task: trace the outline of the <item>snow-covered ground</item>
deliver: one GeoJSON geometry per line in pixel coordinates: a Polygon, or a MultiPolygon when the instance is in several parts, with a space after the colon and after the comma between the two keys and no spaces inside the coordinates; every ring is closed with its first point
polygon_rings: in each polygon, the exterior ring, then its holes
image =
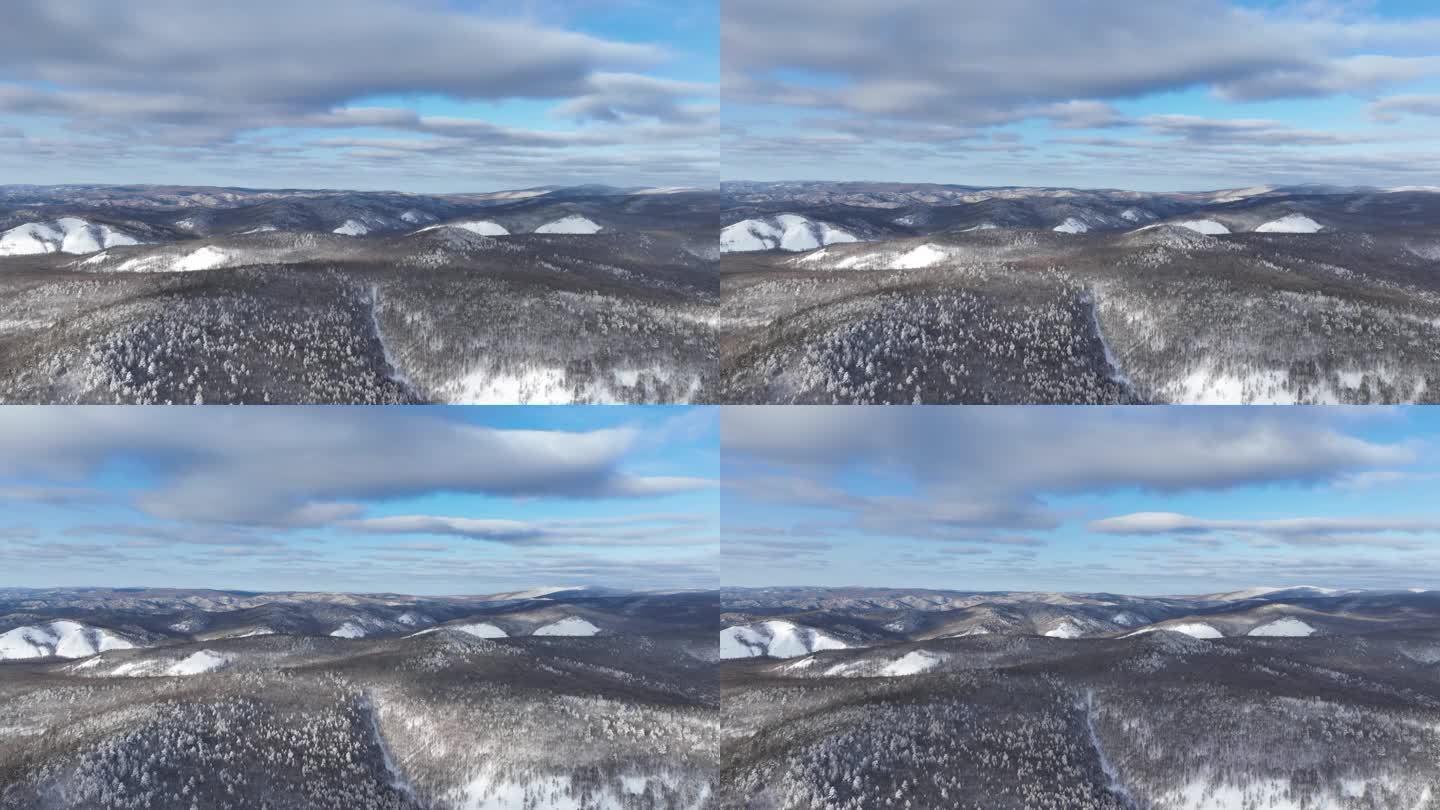
{"type": "Polygon", "coordinates": [[[803,656],[820,650],[849,648],[846,643],[817,629],[782,620],[771,620],[748,625],[743,625],[726,628],[720,632],[721,659],[765,656],[787,658],[803,656]]]}
{"type": "Polygon", "coordinates": [[[1059,233],[1076,234],[1087,233],[1090,229],[1090,225],[1075,217],[1071,217],[1066,219],[1061,223],[1053,228],[1052,230],[1059,233]]]}
{"type": "Polygon", "coordinates": [[[350,639],[363,638],[367,633],[366,629],[357,623],[353,622],[346,622],[329,634],[333,637],[346,638],[350,639]]]}
{"type": "Polygon", "coordinates": [[[1223,634],[1213,626],[1202,622],[1187,622],[1155,627],[1148,627],[1123,636],[1128,638],[1158,631],[1168,631],[1178,633],[1199,639],[1214,639],[1223,638],[1223,634]]]}
{"type": "Polygon", "coordinates": [[[594,636],[600,632],[600,628],[583,618],[571,616],[538,628],[531,635],[540,636],[562,636],[581,637],[594,636]]]}
{"type": "Polygon", "coordinates": [[[918,269],[933,266],[948,259],[948,255],[945,251],[931,244],[923,244],[906,252],[897,258],[892,266],[895,269],[918,269]]]}
{"type": "Polygon", "coordinates": [[[1075,623],[1069,619],[1064,619],[1055,627],[1043,633],[1044,636],[1056,638],[1071,639],[1078,638],[1084,635],[1084,630],[1075,623]]]}
{"type": "Polygon", "coordinates": [[[41,254],[60,252],[71,254],[85,254],[117,246],[137,245],[141,242],[131,235],[107,225],[95,223],[77,217],[64,217],[46,222],[27,223],[0,233],[0,256],[41,254]]]}
{"type": "Polygon", "coordinates": [[[585,791],[584,797],[569,776],[533,774],[521,782],[513,776],[488,766],[473,775],[460,793],[458,810],[596,810],[620,810],[649,804],[637,804],[635,797],[643,795],[652,782],[674,787],[679,781],[665,774],[653,775],[630,774],[621,776],[616,784],[585,791]]]}
{"type": "Polygon", "coordinates": [[[721,233],[721,252],[749,252],[779,249],[792,252],[808,251],[827,245],[841,243],[851,243],[859,241],[852,233],[823,222],[819,222],[794,214],[779,214],[769,221],[756,219],[746,220],[725,227],[721,233]]]}
{"type": "Polygon", "coordinates": [[[53,657],[68,658],[82,658],[91,656],[103,651],[135,648],[135,644],[117,633],[70,620],[57,620],[48,623],[17,627],[0,635],[0,660],[53,657]]]}
{"type": "Polygon", "coordinates": [[[345,221],[342,225],[331,231],[336,234],[348,236],[361,236],[369,233],[370,229],[367,225],[357,220],[351,219],[345,221]]]}
{"type": "Polygon", "coordinates": [[[406,223],[417,224],[433,222],[437,219],[432,214],[412,209],[404,212],[400,215],[400,219],[406,223]]]}
{"type": "Polygon", "coordinates": [[[536,228],[535,233],[544,234],[574,234],[587,235],[599,232],[602,228],[598,224],[583,216],[577,215],[571,215],[549,222],[536,228]]]}
{"type": "Polygon", "coordinates": [[[230,660],[228,656],[208,650],[202,650],[192,654],[170,666],[166,671],[166,675],[177,676],[193,675],[213,671],[226,664],[230,660]]]}
{"type": "Polygon", "coordinates": [[[441,224],[419,229],[416,233],[432,231],[442,228],[456,228],[484,236],[502,236],[509,235],[510,231],[498,223],[488,220],[473,220],[469,221],[460,221],[441,224]]]}
{"type": "Polygon", "coordinates": [[[1303,621],[1292,617],[1285,617],[1251,629],[1247,635],[1252,636],[1295,637],[1308,637],[1315,633],[1316,629],[1303,621]]]}
{"type": "Polygon", "coordinates": [[[887,677],[898,677],[919,674],[934,668],[947,659],[945,655],[922,650],[917,650],[909,653],[881,668],[880,675],[887,677]]]}
{"type": "Polygon", "coordinates": [[[210,246],[205,246],[185,254],[177,255],[166,252],[134,258],[124,262],[113,268],[112,272],[197,272],[221,267],[231,260],[231,255],[210,246]]]}
{"type": "Polygon", "coordinates": [[[660,365],[614,369],[613,381],[591,377],[578,387],[570,381],[563,366],[530,365],[515,372],[495,372],[489,360],[477,360],[474,370],[437,385],[433,393],[436,399],[451,404],[483,405],[488,404],[569,404],[574,402],[609,403],[626,401],[622,391],[616,387],[633,386],[643,377],[651,377],[669,384],[672,390],[689,391],[691,396],[698,393],[702,382],[699,375],[682,372],[660,365]]]}
{"type": "Polygon", "coordinates": [[[1267,233],[1316,233],[1323,229],[1320,223],[1306,216],[1298,214],[1293,214],[1262,224],[1256,228],[1254,232],[1267,233]]]}
{"type": "Polygon", "coordinates": [[[238,631],[232,631],[215,635],[213,638],[218,639],[222,639],[227,638],[231,639],[255,637],[269,635],[275,635],[277,631],[268,627],[258,627],[253,629],[238,631]]]}
{"type": "MultiPolygon", "coordinates": [[[[1290,797],[1291,786],[1289,780],[1279,778],[1251,780],[1243,786],[1229,784],[1218,779],[1211,780],[1195,777],[1176,790],[1167,791],[1159,797],[1160,802],[1154,805],[1172,810],[1236,810],[1240,808],[1263,808],[1267,810],[1345,810],[1349,808],[1377,806],[1353,803],[1355,799],[1363,797],[1367,780],[1343,780],[1339,785],[1339,790],[1329,796],[1301,801],[1290,797]]],[[[1421,810],[1429,805],[1428,799],[1415,806],[1415,810],[1421,810]]],[[[1375,780],[1382,786],[1388,780],[1375,780]]]]}
{"type": "Polygon", "coordinates": [[[508,633],[503,629],[491,623],[465,623],[467,624],[447,625],[428,629],[412,634],[409,638],[432,634],[444,630],[452,630],[480,638],[503,638],[508,637],[508,633]]]}
{"type": "Polygon", "coordinates": [[[1111,617],[1110,621],[1121,626],[1134,626],[1146,624],[1148,620],[1141,616],[1130,612],[1120,612],[1111,617]]]}
{"type": "Polygon", "coordinates": [[[1174,226],[1183,228],[1207,235],[1222,235],[1231,233],[1230,229],[1220,222],[1209,219],[1199,219],[1197,220],[1187,220],[1173,223],[1174,226]]]}

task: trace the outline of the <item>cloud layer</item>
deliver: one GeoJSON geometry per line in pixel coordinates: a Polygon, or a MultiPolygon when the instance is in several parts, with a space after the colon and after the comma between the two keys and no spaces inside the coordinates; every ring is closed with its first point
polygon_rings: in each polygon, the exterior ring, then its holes
{"type": "Polygon", "coordinates": [[[9,409],[0,423],[0,476],[41,475],[63,480],[85,478],[120,455],[138,460],[159,484],[138,496],[139,506],[155,518],[284,526],[317,525],[359,515],[362,501],[393,499],[435,492],[532,497],[627,498],[697,490],[710,485],[706,480],[679,476],[636,476],[623,469],[624,459],[639,438],[635,429],[623,428],[577,432],[492,429],[442,417],[440,411],[402,416],[368,408],[182,409],[161,420],[141,409],[97,408],[60,409],[39,407],[9,409]]]}
{"type": "MultiPolygon", "coordinates": [[[[1359,587],[1414,585],[1417,572],[1440,565],[1440,520],[1424,496],[1435,460],[1427,442],[1377,425],[1345,409],[989,407],[981,408],[727,408],[722,415],[725,492],[721,511],[725,550],[743,584],[860,584],[990,589],[1161,591],[1172,588],[1201,592],[1275,582],[1331,582],[1359,587]],[[1341,560],[1363,560],[1347,571],[1341,560]]],[[[1404,420],[1412,410],[1374,416],[1404,420]]]]}
{"type": "MultiPolygon", "coordinates": [[[[1125,185],[1106,175],[1133,160],[1125,177],[1158,170],[1133,161],[1146,146],[1163,149],[1180,164],[1163,171],[1209,173],[1216,184],[1314,178],[1320,171],[1307,160],[1333,159],[1326,181],[1387,181],[1401,176],[1372,164],[1346,164],[1347,153],[1329,149],[1362,142],[1411,141],[1410,172],[1435,172],[1440,146],[1432,135],[1416,128],[1375,129],[1346,111],[1346,99],[1371,99],[1440,77],[1440,14],[1394,17],[1338,2],[1314,2],[1261,8],[1220,0],[1188,0],[1143,4],[1118,0],[1066,3],[1031,0],[967,5],[962,14],[947,0],[903,0],[897,3],[738,0],[727,2],[721,30],[730,170],[757,179],[778,179],[785,160],[836,170],[864,166],[869,155],[899,176],[794,176],[787,179],[907,179],[930,173],[928,179],[964,183],[978,180],[965,174],[1024,170],[1007,159],[1024,154],[1040,174],[1069,162],[1094,165],[1081,173],[1103,188],[1125,185]],[[947,127],[980,133],[1040,121],[1048,128],[988,155],[947,147],[947,127]],[[1084,154],[1064,145],[1065,134],[1079,130],[1100,133],[1120,129],[1132,130],[1139,144],[1107,143],[1116,154],[1084,154]],[[1273,100],[1314,104],[1301,125],[1246,113],[1249,108],[1273,100]],[[1227,169],[1224,154],[1190,150],[1189,145],[1244,144],[1251,159],[1265,152],[1270,162],[1227,169]],[[813,139],[859,126],[890,133],[880,141],[821,144],[813,139]],[[772,166],[748,142],[753,138],[770,145],[772,166]],[[1123,114],[1117,106],[1150,110],[1149,114],[1123,114]],[[775,125],[800,116],[797,126],[775,125]],[[1247,167],[1257,176],[1236,178],[1247,167]]],[[[1377,121],[1395,121],[1405,114],[1430,115],[1432,95],[1377,100],[1370,110],[1377,121]]]]}
{"type": "Polygon", "coordinates": [[[241,4],[200,5],[172,0],[138,0],[121,4],[90,0],[22,0],[7,4],[0,32],[0,115],[20,125],[12,157],[55,157],[86,164],[119,161],[132,174],[152,164],[175,172],[183,161],[229,160],[258,173],[328,171],[348,157],[352,171],[404,155],[415,174],[474,173],[463,159],[510,157],[512,177],[540,169],[543,152],[568,151],[567,161],[550,164],[555,177],[532,177],[532,184],[581,180],[606,157],[621,158],[634,146],[671,150],[677,162],[650,173],[682,172],[714,177],[715,84],[707,81],[681,81],[653,74],[681,56],[663,42],[622,40],[541,22],[493,7],[467,14],[430,0],[262,0],[241,4]],[[547,121],[516,126],[499,106],[488,112],[422,112],[424,98],[486,105],[540,103],[548,108],[547,121]],[[393,146],[347,149],[341,141],[324,142],[326,132],[379,141],[372,130],[386,131],[393,146]]]}

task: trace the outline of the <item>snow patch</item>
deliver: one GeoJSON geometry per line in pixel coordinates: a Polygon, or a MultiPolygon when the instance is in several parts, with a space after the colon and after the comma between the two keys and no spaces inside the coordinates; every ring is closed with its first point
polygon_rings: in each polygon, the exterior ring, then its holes
{"type": "Polygon", "coordinates": [[[754,624],[729,627],[720,632],[721,659],[726,659],[767,656],[779,658],[789,658],[803,656],[820,650],[849,648],[844,642],[816,629],[781,620],[770,620],[754,624]]]}
{"type": "Polygon", "coordinates": [[[949,257],[947,252],[931,244],[923,244],[906,252],[898,257],[892,265],[892,269],[918,269],[933,266],[944,261],[949,257]]]}
{"type": "Polygon", "coordinates": [[[1207,235],[1222,235],[1231,233],[1230,229],[1222,223],[1209,219],[1201,219],[1199,220],[1188,220],[1172,223],[1174,226],[1183,228],[1207,235]]]}
{"type": "Polygon", "coordinates": [[[22,626],[0,634],[0,660],[54,657],[65,658],[85,658],[103,651],[135,648],[135,644],[123,637],[110,631],[69,620],[57,620],[45,624],[22,626]]]}
{"type": "Polygon", "coordinates": [[[827,245],[841,243],[852,243],[861,241],[852,234],[827,223],[813,221],[805,217],[793,214],[782,214],[773,218],[773,223],[755,219],[738,222],[724,228],[721,233],[721,252],[752,252],[779,249],[791,252],[807,251],[827,245]]]}
{"type": "Polygon", "coordinates": [[[363,638],[367,633],[366,629],[360,625],[354,622],[346,622],[328,635],[334,637],[352,639],[363,638]]]}
{"type": "Polygon", "coordinates": [[[172,665],[165,670],[165,675],[176,676],[184,676],[200,674],[213,671],[225,665],[231,659],[227,656],[207,650],[202,650],[188,656],[172,665]]]}
{"type": "Polygon", "coordinates": [[[206,246],[179,257],[166,254],[144,256],[126,261],[114,268],[114,272],[195,272],[219,268],[231,259],[229,255],[210,246],[206,246]]]}
{"type": "Polygon", "coordinates": [[[922,673],[934,668],[946,660],[947,656],[922,650],[913,651],[883,667],[880,671],[881,675],[887,677],[896,677],[913,675],[922,673]]]}
{"type": "Polygon", "coordinates": [[[532,636],[558,636],[581,637],[596,636],[601,629],[583,618],[572,616],[543,626],[533,631],[532,636]]]}
{"type": "Polygon", "coordinates": [[[1322,230],[1322,226],[1314,220],[1306,216],[1298,214],[1293,214],[1262,224],[1254,230],[1258,233],[1316,233],[1322,230]]]}
{"type": "Polygon", "coordinates": [[[1214,639],[1223,638],[1223,634],[1219,630],[1208,624],[1199,622],[1187,622],[1177,624],[1154,627],[1148,627],[1129,634],[1123,637],[1128,638],[1162,630],[1178,633],[1199,639],[1214,639]]]}
{"type": "Polygon", "coordinates": [[[1085,233],[1090,230],[1090,226],[1082,220],[1073,217],[1069,217],[1060,224],[1054,227],[1052,230],[1059,233],[1078,234],[1085,233]]]}
{"type": "Polygon", "coordinates": [[[1047,631],[1043,635],[1047,637],[1069,639],[1080,638],[1084,633],[1083,629],[1070,620],[1066,619],[1055,627],[1047,631]]]}
{"type": "Polygon", "coordinates": [[[1308,637],[1315,633],[1316,629],[1301,620],[1290,617],[1285,617],[1251,629],[1247,635],[1251,636],[1274,637],[1308,637]]]}
{"type": "Polygon", "coordinates": [[[585,217],[577,215],[572,215],[547,223],[535,229],[535,233],[550,234],[578,234],[585,235],[597,233],[602,227],[585,217]]]}
{"type": "Polygon", "coordinates": [[[459,631],[475,637],[488,639],[493,638],[503,638],[508,637],[508,633],[500,627],[490,623],[469,623],[458,625],[448,625],[445,629],[459,631]]]}
{"type": "Polygon", "coordinates": [[[141,242],[129,234],[106,225],[94,223],[81,218],[65,217],[51,221],[24,224],[0,233],[0,256],[49,254],[53,253],[84,254],[119,246],[137,245],[141,242]]]}
{"type": "Polygon", "coordinates": [[[348,219],[343,224],[332,231],[332,233],[348,236],[360,236],[368,234],[371,231],[369,227],[363,223],[353,219],[348,219]]]}

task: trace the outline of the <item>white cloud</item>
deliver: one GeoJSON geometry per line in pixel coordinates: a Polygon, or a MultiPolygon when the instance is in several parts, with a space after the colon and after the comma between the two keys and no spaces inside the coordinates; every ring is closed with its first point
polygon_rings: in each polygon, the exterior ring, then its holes
{"type": "Polygon", "coordinates": [[[156,483],[136,493],[136,504],[153,516],[177,520],[282,525],[316,525],[358,517],[365,503],[439,492],[588,499],[653,497],[708,488],[713,482],[694,477],[631,474],[628,461],[641,435],[635,428],[615,428],[584,431],[503,430],[469,424],[434,411],[370,408],[204,408],[165,410],[134,408],[12,408],[0,415],[0,476],[38,476],[62,482],[85,478],[121,457],[139,463],[156,483]]]}

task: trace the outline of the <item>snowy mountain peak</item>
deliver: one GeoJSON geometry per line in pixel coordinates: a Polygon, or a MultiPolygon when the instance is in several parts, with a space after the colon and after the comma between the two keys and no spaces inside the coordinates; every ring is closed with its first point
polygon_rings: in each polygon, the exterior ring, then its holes
{"type": "Polygon", "coordinates": [[[779,249],[791,252],[801,252],[832,244],[861,241],[849,232],[824,222],[817,222],[796,214],[781,214],[770,218],[744,220],[724,228],[721,233],[721,252],[753,252],[779,249]]]}
{"type": "Polygon", "coordinates": [[[728,627],[720,633],[721,659],[768,656],[779,658],[788,658],[806,655],[820,650],[849,648],[846,643],[817,629],[782,620],[771,620],[753,624],[728,627]]]}
{"type": "Polygon", "coordinates": [[[45,624],[22,626],[0,634],[0,660],[54,657],[67,658],[85,658],[106,650],[129,649],[137,646],[129,640],[111,631],[68,620],[57,620],[45,624]]]}
{"type": "Polygon", "coordinates": [[[86,254],[117,246],[141,244],[134,236],[109,226],[74,217],[63,217],[55,220],[24,224],[0,233],[0,256],[19,255],[31,255],[51,253],[86,254]]]}

